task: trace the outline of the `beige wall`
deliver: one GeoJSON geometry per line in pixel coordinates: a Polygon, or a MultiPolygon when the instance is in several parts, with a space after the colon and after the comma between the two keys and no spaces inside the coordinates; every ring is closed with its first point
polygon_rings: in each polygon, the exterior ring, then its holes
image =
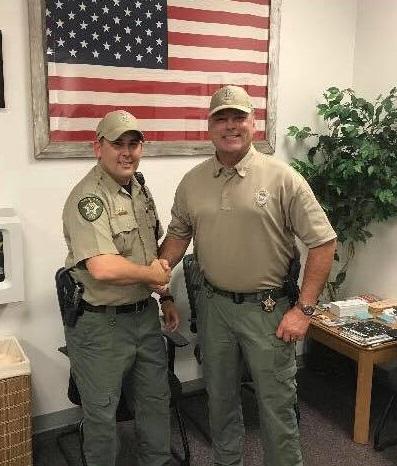
{"type": "MultiPolygon", "coordinates": [[[[353,87],[366,98],[373,99],[381,93],[386,93],[393,87],[397,86],[397,62],[396,58],[397,44],[397,2],[393,0],[374,1],[370,0],[359,0],[358,7],[353,87]]],[[[397,297],[396,285],[397,281],[397,218],[372,227],[371,231],[375,236],[364,246],[358,249],[345,292],[350,295],[360,292],[371,292],[383,297],[397,297]]]]}
{"type": "MultiPolygon", "coordinates": [[[[84,160],[34,160],[32,153],[32,142],[27,9],[25,0],[0,0],[0,28],[3,32],[3,40],[7,109],[0,112],[0,206],[13,206],[18,213],[23,224],[26,292],[24,303],[0,306],[0,334],[14,334],[21,341],[31,360],[33,377],[34,415],[56,412],[70,406],[66,399],[66,384],[68,376],[68,364],[64,357],[57,353],[56,348],[63,343],[63,333],[57,309],[54,285],[54,272],[63,262],[65,251],[61,229],[61,210],[66,196],[73,184],[86,173],[94,161],[84,160]]],[[[276,156],[289,157],[291,152],[284,136],[288,125],[315,122],[313,109],[323,90],[329,85],[350,86],[353,82],[353,66],[358,66],[354,53],[357,12],[357,0],[284,0],[282,8],[281,42],[276,156]]],[[[200,159],[170,158],[144,159],[141,167],[156,199],[163,222],[167,224],[175,187],[183,174],[200,159]]],[[[181,370],[186,378],[196,370],[188,358],[181,370]]],[[[175,285],[177,295],[184,301],[181,277],[177,274],[175,285]]],[[[361,22],[366,16],[364,8],[360,8],[361,22]]],[[[388,9],[376,1],[378,9],[388,9]]],[[[390,24],[390,35],[396,35],[390,24]]]]}

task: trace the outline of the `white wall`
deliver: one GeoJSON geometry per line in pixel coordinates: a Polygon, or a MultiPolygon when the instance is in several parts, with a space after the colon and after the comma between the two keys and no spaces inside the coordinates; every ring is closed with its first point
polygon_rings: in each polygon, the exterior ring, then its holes
{"type": "MultiPolygon", "coordinates": [[[[57,308],[54,285],[54,272],[64,262],[65,250],[61,227],[61,214],[63,203],[73,184],[87,172],[94,162],[87,160],[34,160],[32,153],[32,143],[27,2],[23,0],[0,0],[0,28],[3,32],[3,50],[7,109],[0,112],[0,206],[13,206],[21,218],[24,232],[26,300],[22,303],[0,306],[0,334],[14,334],[21,341],[31,361],[33,381],[33,409],[35,415],[52,413],[70,406],[66,398],[66,384],[68,376],[68,364],[64,357],[57,353],[56,348],[63,343],[63,333],[57,308]]],[[[277,141],[276,155],[288,158],[291,154],[285,141],[286,127],[292,124],[301,124],[313,121],[314,107],[324,89],[330,85],[348,86],[352,84],[357,0],[283,0],[282,14],[277,141]]],[[[198,158],[144,158],[141,167],[155,197],[163,222],[167,225],[174,191],[179,180],[188,169],[200,161],[198,158]]],[[[174,286],[181,302],[185,303],[180,273],[174,286]]],[[[190,366],[184,368],[185,375],[195,371],[190,366]]]]}
{"type": "MultiPolygon", "coordinates": [[[[393,0],[374,1],[370,0],[359,0],[358,5],[357,26],[353,88],[360,94],[369,99],[374,99],[381,93],[386,94],[393,87],[397,86],[397,63],[396,59],[397,43],[397,2],[393,0]]],[[[397,273],[396,269],[397,259],[397,217],[381,224],[373,225],[370,230],[375,236],[364,246],[359,248],[351,268],[350,274],[346,289],[346,295],[353,295],[364,292],[371,292],[383,297],[397,297],[396,285],[397,281],[397,273]]]]}

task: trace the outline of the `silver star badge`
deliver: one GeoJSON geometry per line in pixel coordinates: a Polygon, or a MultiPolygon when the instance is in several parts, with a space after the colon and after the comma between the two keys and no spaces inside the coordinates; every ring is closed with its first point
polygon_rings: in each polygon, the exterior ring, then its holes
{"type": "Polygon", "coordinates": [[[270,295],[266,298],[266,299],[261,301],[261,304],[263,311],[268,312],[273,312],[274,308],[276,304],[276,301],[273,300],[270,295]]]}

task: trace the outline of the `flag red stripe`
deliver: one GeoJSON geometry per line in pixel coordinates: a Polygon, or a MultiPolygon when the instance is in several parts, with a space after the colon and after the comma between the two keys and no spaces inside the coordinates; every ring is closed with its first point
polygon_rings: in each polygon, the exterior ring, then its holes
{"type": "Polygon", "coordinates": [[[244,2],[256,4],[261,5],[270,5],[271,1],[272,0],[233,0],[239,2],[244,2]]]}
{"type": "MultiPolygon", "coordinates": [[[[206,120],[208,115],[208,108],[184,107],[155,107],[133,106],[92,105],[82,104],[83,105],[69,104],[49,104],[49,112],[51,117],[84,118],[102,118],[105,113],[119,109],[125,110],[131,113],[138,119],[177,119],[200,120],[206,120]]],[[[258,119],[264,119],[266,115],[265,109],[255,109],[255,117],[258,119]]]]}
{"type": "MultiPolygon", "coordinates": [[[[151,141],[204,141],[208,140],[208,135],[206,132],[194,131],[164,131],[160,132],[156,131],[146,131],[144,132],[146,140],[151,141]]],[[[50,136],[51,142],[62,142],[66,141],[75,142],[85,142],[93,141],[95,138],[95,131],[61,131],[57,130],[52,132],[50,136]]],[[[254,140],[264,140],[264,132],[262,131],[255,133],[254,140]]]]}
{"type": "MultiPolygon", "coordinates": [[[[210,96],[223,85],[221,84],[209,84],[191,83],[169,82],[146,81],[128,80],[117,80],[97,78],[50,76],[48,78],[48,90],[55,90],[78,91],[88,91],[118,93],[157,94],[181,95],[210,96]]],[[[255,97],[261,97],[266,96],[267,90],[265,86],[260,86],[250,85],[245,87],[250,96],[255,97]]]]}
{"type": "Polygon", "coordinates": [[[169,57],[168,66],[170,70],[200,71],[209,72],[218,72],[241,73],[248,73],[262,75],[267,74],[268,65],[265,63],[257,63],[236,61],[220,60],[209,60],[185,58],[169,57]]]}
{"type": "Polygon", "coordinates": [[[171,19],[220,24],[226,24],[240,26],[248,26],[263,29],[269,28],[269,17],[260,17],[247,14],[242,14],[217,11],[206,11],[197,9],[172,6],[167,6],[168,18],[171,19]]]}
{"type": "Polygon", "coordinates": [[[266,52],[268,49],[268,40],[261,40],[245,38],[224,37],[212,35],[208,35],[174,32],[168,31],[168,39],[170,44],[191,46],[192,44],[196,47],[212,47],[245,50],[252,50],[262,52],[266,52]]]}

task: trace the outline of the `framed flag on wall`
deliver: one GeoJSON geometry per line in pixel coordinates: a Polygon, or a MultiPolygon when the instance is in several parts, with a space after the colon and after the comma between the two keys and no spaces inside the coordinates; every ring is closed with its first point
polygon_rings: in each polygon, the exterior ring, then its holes
{"type": "Polygon", "coordinates": [[[29,5],[35,156],[39,158],[82,157],[93,157],[90,143],[95,137],[95,127],[105,113],[119,108],[127,110],[138,118],[146,138],[145,155],[209,155],[214,152],[207,135],[207,111],[211,95],[224,84],[235,84],[245,87],[254,104],[257,124],[256,145],[263,152],[273,153],[275,142],[276,96],[278,61],[280,0],[110,0],[106,2],[66,0],[30,0],[29,5]]]}
{"type": "Polygon", "coordinates": [[[0,30],[0,108],[4,108],[5,106],[4,87],[4,82],[3,65],[2,46],[2,34],[0,30]]]}

